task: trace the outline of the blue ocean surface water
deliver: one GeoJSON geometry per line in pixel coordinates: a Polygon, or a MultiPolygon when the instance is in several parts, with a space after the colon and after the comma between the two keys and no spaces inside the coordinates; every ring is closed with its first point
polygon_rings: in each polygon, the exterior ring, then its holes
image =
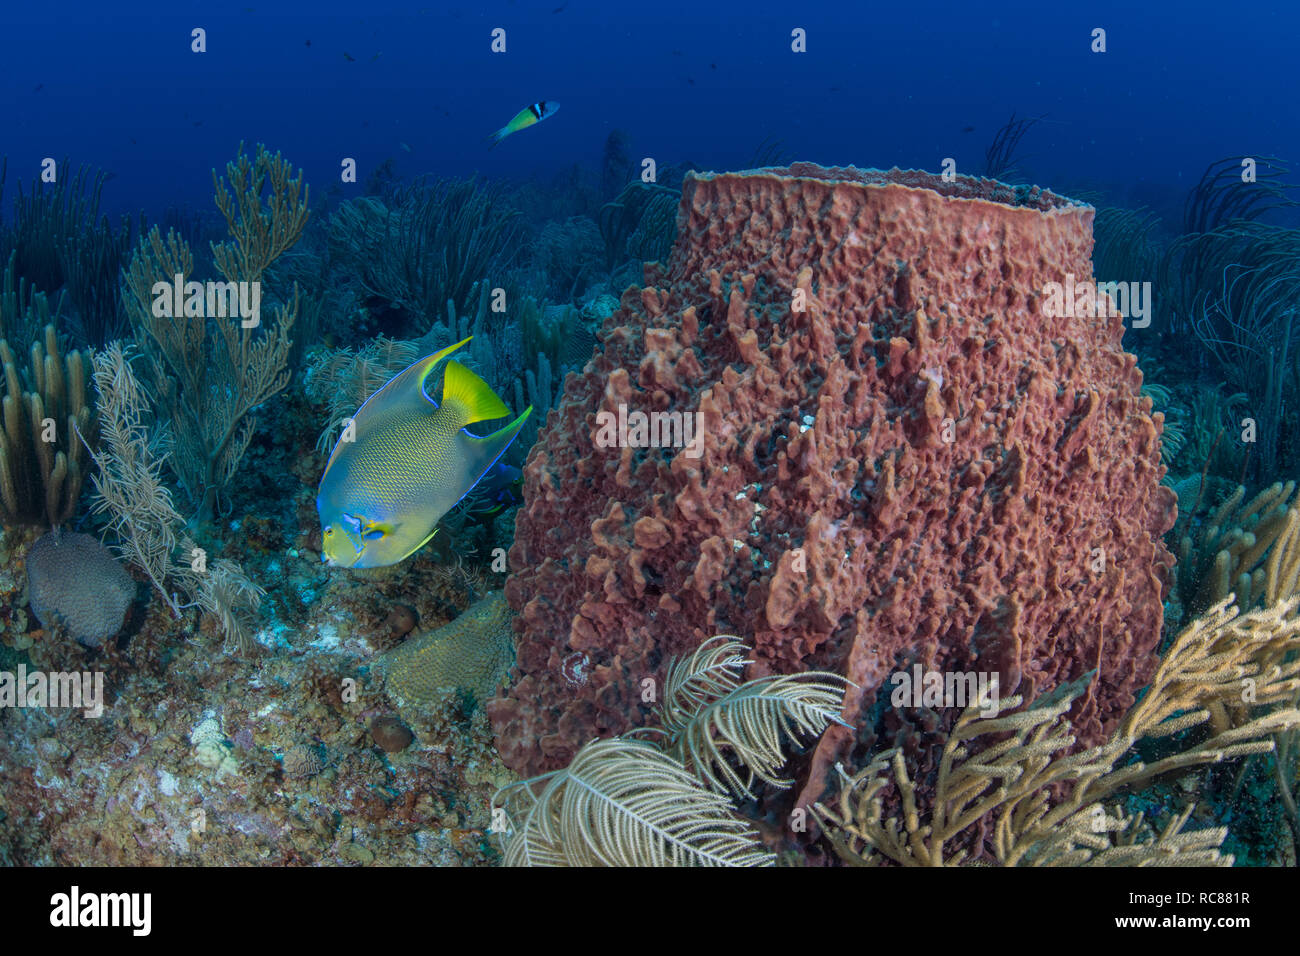
{"type": "Polygon", "coordinates": [[[13,177],[25,175],[45,156],[82,158],[115,175],[103,198],[108,213],[207,200],[208,170],[239,141],[267,143],[291,156],[320,190],[337,181],[340,156],[353,156],[364,170],[392,157],[398,175],[550,176],[577,162],[595,163],[611,130],[626,130],[635,154],[712,169],[739,168],[765,139],[777,141],[793,156],[825,165],[930,168],[953,156],[959,170],[981,171],[986,145],[1012,114],[1045,118],[1023,145],[1025,163],[1041,185],[1085,181],[1136,192],[1143,204],[1176,203],[1210,162],[1232,152],[1295,156],[1294,81],[1286,67],[1284,38],[1296,30],[1296,11],[1287,4],[1262,4],[1237,17],[1212,4],[935,4],[922,9],[896,5],[665,2],[646,12],[574,1],[558,3],[412,4],[70,4],[55,22],[36,5],[10,8],[4,40],[5,149],[13,177]],[[564,115],[506,149],[486,153],[482,140],[527,104],[548,99],[563,103],[564,115]],[[207,31],[206,53],[191,52],[193,29],[207,31]],[[791,52],[793,30],[806,30],[806,54],[791,52]],[[492,30],[505,30],[505,53],[492,53],[492,30]],[[1095,29],[1106,30],[1106,53],[1092,53],[1095,29]]]}

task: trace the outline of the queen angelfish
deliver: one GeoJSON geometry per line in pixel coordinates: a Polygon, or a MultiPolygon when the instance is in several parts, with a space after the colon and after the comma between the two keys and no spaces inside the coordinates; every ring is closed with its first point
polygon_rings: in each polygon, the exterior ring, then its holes
{"type": "Polygon", "coordinates": [[[466,425],[509,416],[509,409],[482,379],[456,360],[446,361],[441,401],[436,403],[424,392],[425,381],[444,359],[471,340],[466,339],[412,364],[370,397],[354,417],[332,452],[318,490],[317,507],[322,527],[322,559],[332,566],[370,568],[392,565],[411,555],[434,536],[438,520],[459,502],[492,467],[514,439],[532,411],[531,406],[507,426],[482,438],[467,432],[466,425]]]}

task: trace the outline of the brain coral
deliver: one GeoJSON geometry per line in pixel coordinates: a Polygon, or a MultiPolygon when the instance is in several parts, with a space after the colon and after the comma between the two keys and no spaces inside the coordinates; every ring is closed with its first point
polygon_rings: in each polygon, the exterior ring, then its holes
{"type": "Polygon", "coordinates": [[[37,540],[28,553],[26,560],[29,602],[33,612],[44,627],[48,628],[59,622],[78,640],[93,647],[117,633],[136,594],[135,582],[97,539],[88,535],[55,530],[37,540]]]}
{"type": "Polygon", "coordinates": [[[381,659],[387,689],[408,703],[427,707],[457,689],[467,691],[480,701],[485,700],[495,692],[507,675],[514,656],[514,645],[511,626],[512,615],[501,591],[492,591],[444,626],[408,639],[381,659]]]}
{"type": "Polygon", "coordinates": [[[847,696],[844,717],[858,732],[833,727],[823,736],[805,773],[803,800],[819,795],[833,761],[860,762],[868,748],[897,741],[924,763],[925,739],[955,713],[872,708],[889,674],[917,663],[934,670],[998,672],[1003,693],[1039,694],[1097,667],[1100,675],[1075,718],[1085,740],[1097,740],[1151,674],[1172,558],[1159,540],[1176,517],[1173,493],[1159,486],[1161,418],[1140,394],[1141,373],[1121,346],[1122,318],[1045,314],[1047,284],[1091,279],[1092,209],[1039,190],[1016,190],[991,181],[799,165],[784,169],[686,177],[674,249],[665,272],[648,264],[645,288],[630,288],[600,333],[603,349],[569,384],[530,458],[506,595],[517,613],[519,682],[488,706],[500,750],[511,768],[530,774],[564,765],[591,736],[620,733],[652,716],[640,682],[716,633],[738,633],[753,641],[756,671],[837,670],[860,685],[847,696]],[[701,450],[596,445],[597,412],[615,412],[698,412],[704,437],[701,450]],[[585,663],[583,684],[564,676],[575,655],[585,663]]]}

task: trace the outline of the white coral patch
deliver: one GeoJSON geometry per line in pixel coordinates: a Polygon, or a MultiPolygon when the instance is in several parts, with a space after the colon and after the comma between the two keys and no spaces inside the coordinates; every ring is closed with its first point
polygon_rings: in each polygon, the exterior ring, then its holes
{"type": "Polygon", "coordinates": [[[341,643],[339,629],[332,623],[321,623],[317,629],[317,637],[308,646],[316,648],[329,649],[337,649],[341,643]]]}
{"type": "Polygon", "coordinates": [[[158,772],[160,792],[168,796],[174,796],[177,792],[178,786],[178,782],[174,775],[163,769],[159,769],[158,772]]]}

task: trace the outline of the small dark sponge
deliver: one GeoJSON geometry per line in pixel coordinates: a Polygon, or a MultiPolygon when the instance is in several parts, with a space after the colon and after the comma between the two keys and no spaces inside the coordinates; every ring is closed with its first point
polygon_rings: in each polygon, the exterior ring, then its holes
{"type": "Polygon", "coordinates": [[[136,594],[135,582],[104,546],[95,537],[55,530],[38,539],[33,545],[26,558],[29,603],[33,612],[44,628],[50,628],[57,622],[66,627],[74,638],[89,646],[98,646],[105,639],[117,633],[136,594]]]}
{"type": "Polygon", "coordinates": [[[412,732],[397,717],[390,715],[383,715],[375,718],[371,723],[369,729],[373,740],[380,748],[389,753],[396,753],[405,749],[412,743],[414,738],[412,732]]]}

